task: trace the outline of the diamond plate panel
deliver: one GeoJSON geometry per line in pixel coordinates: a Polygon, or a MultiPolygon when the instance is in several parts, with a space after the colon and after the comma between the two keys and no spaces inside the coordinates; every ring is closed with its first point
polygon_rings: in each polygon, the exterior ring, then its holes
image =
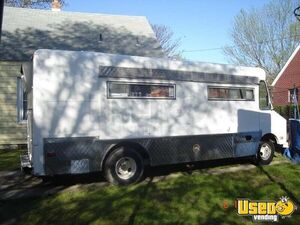
{"type": "Polygon", "coordinates": [[[79,173],[83,173],[100,170],[100,157],[101,159],[100,149],[101,143],[94,138],[52,138],[50,139],[44,139],[45,172],[49,175],[58,174],[79,173]]]}
{"type": "MultiPolygon", "coordinates": [[[[208,160],[215,159],[225,158],[229,158],[234,157],[233,134],[225,135],[209,135],[193,136],[175,137],[171,137],[152,139],[147,149],[149,153],[151,161],[151,165],[156,165],[171,164],[187,162],[208,160]]],[[[139,142],[142,144],[144,142],[139,142]]]]}
{"type": "Polygon", "coordinates": [[[259,83],[259,79],[256,77],[244,76],[240,76],[225,74],[209,73],[190,71],[184,71],[172,70],[160,69],[138,68],[130,68],[107,66],[99,66],[99,77],[124,78],[134,78],[151,79],[174,80],[183,81],[204,82],[208,83],[237,84],[250,84],[259,83]]]}
{"type": "Polygon", "coordinates": [[[147,151],[150,158],[150,165],[154,166],[161,165],[182,163],[209,160],[247,156],[256,154],[257,149],[261,136],[261,132],[247,132],[249,133],[230,134],[208,135],[184,136],[170,137],[148,138],[120,140],[108,140],[102,141],[95,138],[70,138],[44,139],[45,169],[47,175],[74,173],[83,173],[101,170],[101,165],[105,156],[107,151],[113,146],[122,142],[138,144],[147,151]]]}

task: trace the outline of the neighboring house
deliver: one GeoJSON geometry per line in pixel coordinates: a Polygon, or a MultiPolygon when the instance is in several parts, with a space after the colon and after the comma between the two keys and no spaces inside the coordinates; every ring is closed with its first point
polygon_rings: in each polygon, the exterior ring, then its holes
{"type": "MultiPolygon", "coordinates": [[[[272,87],[273,103],[275,105],[287,105],[291,103],[292,98],[293,88],[296,87],[297,89],[297,96],[298,94],[298,90],[300,90],[300,45],[299,45],[290,57],[285,65],[275,79],[272,84],[273,89],[272,87]]],[[[300,103],[298,95],[298,103],[300,103]]]]}
{"type": "Polygon", "coordinates": [[[59,11],[28,9],[8,7],[4,7],[3,27],[0,51],[0,145],[21,144],[26,144],[26,94],[23,90],[21,79],[20,69],[23,62],[30,61],[33,53],[38,48],[84,51],[92,51],[121,54],[142,56],[159,57],[164,57],[164,54],[147,19],[142,16],[130,16],[110,15],[90,13],[64,12],[59,11]]]}

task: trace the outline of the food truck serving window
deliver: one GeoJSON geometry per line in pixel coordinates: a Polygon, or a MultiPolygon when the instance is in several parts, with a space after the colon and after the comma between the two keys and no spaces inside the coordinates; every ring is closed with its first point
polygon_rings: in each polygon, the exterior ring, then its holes
{"type": "Polygon", "coordinates": [[[108,98],[142,98],[163,99],[175,99],[175,84],[164,84],[142,83],[131,83],[119,82],[110,81],[108,82],[107,83],[108,94],[108,98]]]}
{"type": "Polygon", "coordinates": [[[240,100],[247,101],[254,101],[254,90],[249,88],[235,87],[215,87],[209,86],[208,89],[208,100],[229,100],[236,101],[240,100]]]}

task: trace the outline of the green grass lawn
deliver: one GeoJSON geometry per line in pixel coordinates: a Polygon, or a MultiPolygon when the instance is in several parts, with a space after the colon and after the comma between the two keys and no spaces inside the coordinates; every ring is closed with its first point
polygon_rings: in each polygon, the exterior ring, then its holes
{"type": "MultiPolygon", "coordinates": [[[[171,178],[157,182],[145,181],[139,184],[126,187],[120,187],[112,186],[100,187],[95,184],[87,185],[47,197],[32,198],[19,200],[0,201],[0,221],[9,221],[18,224],[57,224],[104,224],[108,225],[119,224],[160,224],[188,224],[219,225],[261,224],[252,222],[250,218],[238,216],[234,207],[234,200],[241,197],[256,200],[276,200],[283,195],[289,197],[298,204],[300,200],[300,166],[288,163],[255,168],[248,171],[211,175],[202,170],[195,171],[192,175],[183,174],[177,177],[171,178]],[[229,208],[223,209],[224,201],[228,202],[229,208]]],[[[300,207],[291,218],[281,219],[279,224],[293,224],[298,225],[300,220],[300,207]]]]}
{"type": "Polygon", "coordinates": [[[20,169],[20,157],[21,151],[19,150],[0,150],[0,171],[7,171],[16,170],[20,169]]]}

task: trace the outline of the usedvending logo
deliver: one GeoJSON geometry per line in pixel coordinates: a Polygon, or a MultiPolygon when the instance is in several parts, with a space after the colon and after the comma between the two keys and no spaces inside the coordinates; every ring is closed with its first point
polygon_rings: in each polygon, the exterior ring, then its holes
{"type": "Polygon", "coordinates": [[[245,216],[251,216],[254,222],[265,221],[279,222],[279,217],[283,218],[291,216],[293,213],[297,208],[295,204],[287,197],[286,196],[282,196],[279,201],[261,201],[245,199],[237,199],[236,202],[236,206],[238,215],[245,216]]]}

